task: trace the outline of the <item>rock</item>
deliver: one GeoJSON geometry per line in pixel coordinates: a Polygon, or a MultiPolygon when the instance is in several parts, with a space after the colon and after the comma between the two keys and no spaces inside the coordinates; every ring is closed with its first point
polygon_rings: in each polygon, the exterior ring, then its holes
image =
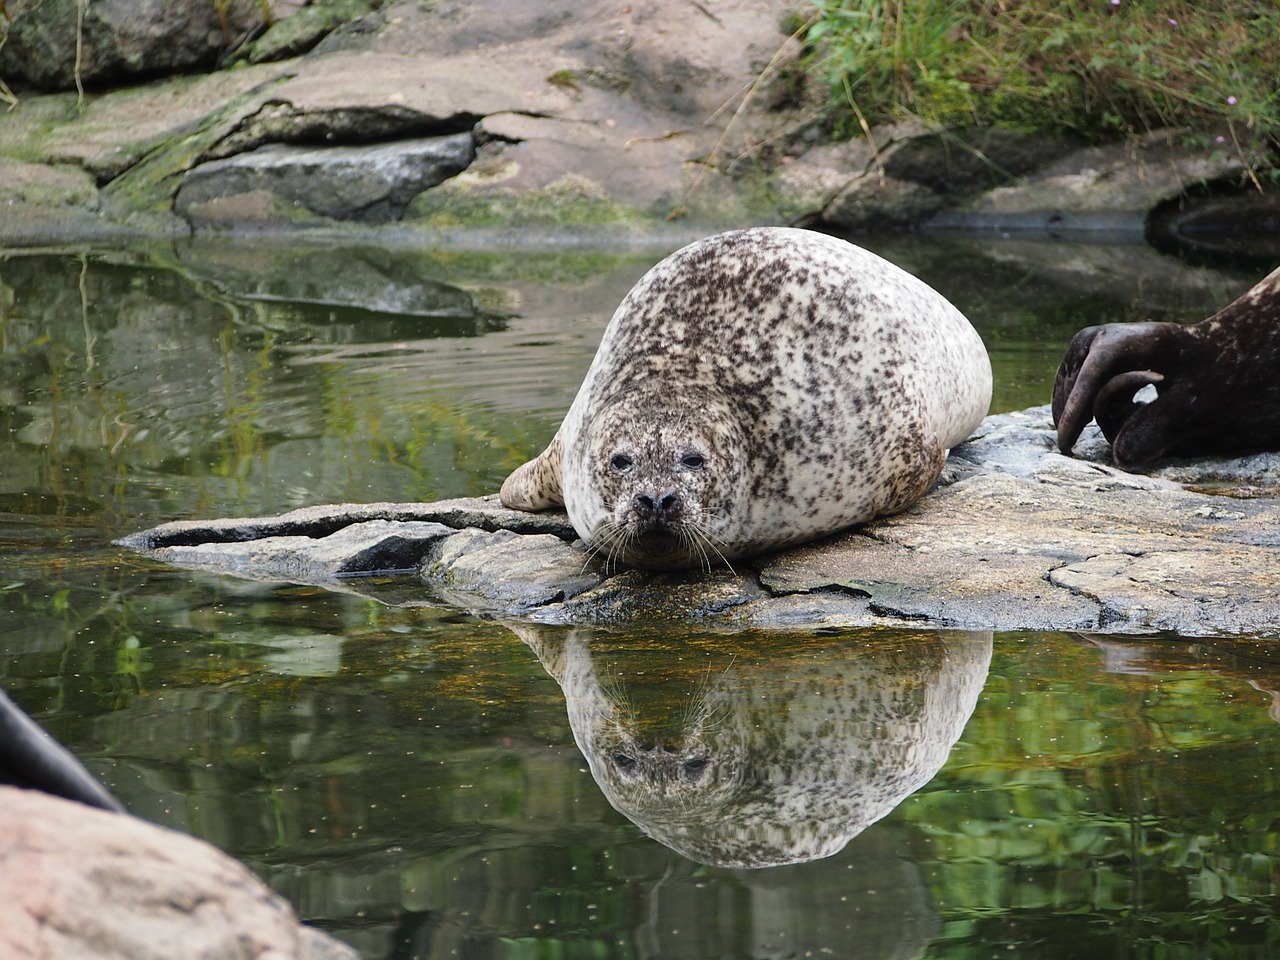
{"type": "Polygon", "coordinates": [[[98,206],[98,190],[91,175],[82,169],[68,164],[49,165],[23,162],[15,159],[0,157],[0,208],[23,203],[55,207],[77,207],[87,210],[95,210],[98,206]]]}
{"type": "Polygon", "coordinates": [[[850,182],[821,212],[821,222],[832,227],[853,231],[869,231],[902,229],[918,222],[941,208],[945,202],[944,198],[924,185],[877,174],[871,174],[850,182]]]}
{"type": "Polygon", "coordinates": [[[1159,205],[1151,211],[1146,220],[1146,239],[1156,248],[1179,257],[1230,263],[1248,263],[1269,270],[1280,262],[1280,200],[1272,192],[1262,193],[1250,185],[1244,189],[1221,188],[1201,190],[1178,196],[1159,205]]]}
{"type": "Polygon", "coordinates": [[[1058,453],[1047,406],[1026,411],[989,417],[970,440],[953,451],[943,481],[911,510],[803,547],[710,573],[658,574],[605,570],[570,543],[576,538],[563,513],[525,514],[502,509],[493,498],[419,505],[330,506],[268,519],[170,523],[121,542],[163,560],[244,575],[244,540],[261,553],[254,575],[280,577],[310,569],[305,581],[376,595],[378,587],[334,576],[298,554],[325,558],[331,569],[340,552],[322,542],[323,535],[374,519],[397,523],[436,521],[458,532],[426,531],[426,544],[413,546],[426,592],[478,613],[553,623],[692,620],[767,627],[930,625],[980,630],[1091,630],[1118,633],[1176,632],[1185,635],[1280,633],[1280,454],[1235,459],[1172,461],[1145,475],[1128,474],[1108,464],[1106,441],[1090,426],[1071,459],[1058,453]],[[1248,492],[1247,500],[1204,492],[1208,489],[1248,492]]]}
{"type": "Polygon", "coordinates": [[[1171,132],[1156,132],[1136,145],[1117,143],[1074,150],[1055,161],[1027,173],[1022,182],[993,188],[937,214],[928,221],[928,228],[961,227],[1006,230],[1046,230],[1054,234],[1125,230],[1141,236],[1149,211],[1185,192],[1188,186],[1210,181],[1240,179],[1250,166],[1250,158],[1220,150],[1180,147],[1171,132]]]}
{"type": "MultiPolygon", "coordinates": [[[[154,551],[183,546],[207,546],[294,536],[319,539],[341,530],[351,524],[377,520],[439,523],[456,530],[472,528],[490,531],[503,530],[531,534],[551,534],[570,541],[577,536],[563,515],[554,513],[530,514],[501,507],[496,494],[481,498],[461,498],[422,504],[385,503],[332,505],[302,508],[275,517],[246,519],[238,518],[207,521],[175,521],[120,539],[119,545],[138,550],[154,551]]],[[[170,559],[161,553],[159,559],[170,559]]]]}
{"type": "MultiPolygon", "coordinates": [[[[344,576],[403,573],[415,571],[433,544],[455,531],[435,522],[373,519],[349,524],[325,536],[277,535],[264,540],[254,539],[221,545],[222,566],[228,572],[255,579],[311,582],[344,576]]],[[[167,548],[167,559],[184,566],[190,555],[198,564],[200,547],[176,545],[167,548]]]]}
{"type": "Polygon", "coordinates": [[[241,865],[204,842],[125,815],[104,812],[45,794],[0,786],[0,956],[64,960],[168,960],[178,956],[189,959],[356,960],[356,952],[314,929],[301,926],[288,905],[241,865]]]}
{"type": "Polygon", "coordinates": [[[474,143],[469,132],[450,136],[408,140],[370,147],[309,147],[270,146],[197,166],[184,176],[175,201],[175,211],[196,225],[225,224],[219,205],[249,195],[293,207],[317,217],[375,223],[399,219],[414,196],[467,168],[474,156],[474,143]]]}
{"type": "Polygon", "coordinates": [[[132,78],[154,76],[212,67],[220,51],[229,46],[237,37],[262,22],[262,8],[253,0],[232,0],[224,5],[202,0],[98,0],[83,4],[61,0],[30,0],[19,8],[0,54],[0,74],[10,80],[20,79],[46,90],[75,89],[77,71],[82,85],[97,86],[132,78]]]}
{"type": "Polygon", "coordinates": [[[1080,145],[1064,138],[1035,135],[999,127],[975,128],[924,133],[901,143],[883,161],[885,174],[896,179],[924,186],[939,194],[947,194],[954,198],[986,190],[1014,185],[1024,176],[1070,154],[1080,145]]]}
{"type": "Polygon", "coordinates": [[[445,595],[462,594],[464,605],[468,597],[485,596],[506,614],[520,615],[575,597],[599,583],[602,577],[586,562],[583,554],[552,534],[522,536],[506,530],[491,532],[463,530],[436,545],[419,572],[425,581],[440,588],[445,595]]]}
{"type": "MultiPolygon", "coordinates": [[[[870,139],[818,146],[784,162],[769,183],[778,196],[778,210],[791,222],[818,223],[850,231],[911,227],[1046,233],[1050,235],[1107,234],[1141,240],[1149,212],[1182,204],[1188,187],[1207,182],[1240,183],[1246,172],[1266,159],[1179,145],[1173,132],[1155,132],[1140,142],[1082,146],[1062,137],[1035,136],[997,128],[933,132],[916,125],[904,124],[873,130],[870,139]]],[[[1273,219],[1260,201],[1235,212],[1255,221],[1258,235],[1275,235],[1273,219]]],[[[1186,241],[1171,244],[1185,250],[1186,241]]]]}
{"type": "Polygon", "coordinates": [[[876,161],[876,152],[867,140],[854,140],[817,146],[798,157],[787,157],[771,179],[771,186],[777,195],[777,207],[787,223],[805,223],[817,221],[834,199],[853,183],[871,172],[876,161]]]}
{"type": "Polygon", "coordinates": [[[263,63],[297,56],[310,50],[336,29],[372,12],[376,6],[364,0],[318,0],[303,7],[289,16],[279,18],[267,28],[263,34],[240,49],[232,60],[244,60],[250,63],[263,63]]]}
{"type": "MultiPolygon", "coordinates": [[[[458,197],[499,220],[509,211],[516,220],[547,222],[547,211],[563,193],[574,197],[559,223],[580,213],[595,222],[622,223],[679,212],[710,222],[747,222],[767,217],[764,199],[752,199],[705,158],[739,156],[776,126],[781,114],[735,109],[788,42],[778,26],[786,5],[776,0],[725,0],[690,17],[683,0],[636,5],[559,0],[533,5],[507,0],[421,4],[402,0],[337,29],[305,57],[282,63],[247,65],[210,75],[87,96],[81,108],[73,98],[25,97],[7,117],[0,154],[82,164],[104,187],[104,216],[118,220],[172,209],[187,171],[272,145],[341,147],[463,133],[479,128],[502,177],[473,179],[458,197]]],[[[311,225],[328,229],[340,211],[323,212],[308,197],[298,202],[271,189],[240,184],[235,193],[183,197],[182,206],[199,227],[311,225]]],[[[434,230],[438,204],[414,221],[419,228],[434,230]]],[[[346,166],[358,194],[363,171],[346,166]]]]}
{"type": "Polygon", "coordinates": [[[793,222],[815,222],[846,230],[869,230],[909,227],[977,192],[1017,182],[1020,176],[1068,153],[1073,144],[1061,138],[1035,136],[998,128],[977,128],[937,133],[918,124],[902,123],[873,130],[869,138],[816,147],[785,163],[772,179],[780,210],[793,222]]]}
{"type": "MultiPolygon", "coordinates": [[[[6,114],[4,127],[0,134],[0,153],[26,160],[80,166],[100,184],[112,182],[157,150],[187,136],[194,130],[213,125],[217,138],[228,136],[228,131],[209,118],[220,109],[233,104],[235,117],[227,127],[234,127],[244,113],[252,113],[267,99],[272,86],[288,75],[282,65],[265,65],[220,72],[196,79],[180,78],[98,94],[88,93],[80,106],[74,93],[22,97],[18,105],[6,114]]],[[[194,158],[187,156],[179,173],[192,163],[194,158]]]]}
{"type": "MultiPolygon", "coordinates": [[[[713,6],[674,0],[629,4],[551,0],[533,5],[515,0],[391,0],[371,10],[372,0],[324,0],[287,14],[237,52],[237,69],[76,97],[24,96],[6,118],[0,155],[82,166],[101,188],[101,219],[146,230],[315,228],[394,221],[431,234],[478,225],[495,230],[540,225],[606,227],[616,232],[674,217],[710,225],[789,221],[851,230],[909,228],[1121,233],[1137,240],[1152,206],[1180,196],[1188,184],[1238,180],[1245,169],[1268,161],[1179,146],[1165,133],[1143,142],[1072,150],[1064,140],[997,129],[934,132],[912,122],[874,130],[870,140],[815,146],[820,129],[794,86],[800,47],[779,28],[793,6],[781,0],[720,0],[713,6]],[[345,149],[455,135],[473,133],[478,153],[415,187],[418,173],[377,171],[344,157],[345,149]],[[308,173],[284,175],[257,150],[284,145],[311,152],[304,168],[324,183],[305,184],[308,173]]],[[[92,32],[86,70],[121,54],[100,54],[96,31],[108,20],[147,47],[144,64],[158,74],[183,69],[167,60],[189,44],[150,33],[181,17],[208,41],[204,58],[227,43],[213,4],[199,0],[202,20],[158,0],[98,0],[84,7],[92,32]],[[127,4],[139,4],[129,18],[116,15],[127,4]]],[[[0,76],[18,76],[7,64],[21,59],[51,83],[68,84],[66,45],[75,27],[73,0],[9,0],[17,18],[0,58],[0,76]],[[34,34],[36,20],[58,21],[57,40],[34,34]]],[[[77,229],[61,208],[43,214],[56,221],[48,229],[13,224],[40,218],[50,201],[27,199],[0,224],[6,236],[41,239],[77,229]]],[[[233,0],[232,39],[262,24],[257,0],[233,0]]],[[[1269,215],[1244,214],[1265,229],[1269,215]]]]}

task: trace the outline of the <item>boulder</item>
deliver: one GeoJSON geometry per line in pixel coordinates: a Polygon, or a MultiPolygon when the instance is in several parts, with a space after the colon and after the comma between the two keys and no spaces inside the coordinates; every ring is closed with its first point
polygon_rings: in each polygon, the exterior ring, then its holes
{"type": "Polygon", "coordinates": [[[206,843],[126,815],[106,812],[39,792],[0,786],[0,955],[17,960],[170,960],[176,956],[191,960],[356,960],[356,952],[317,930],[300,925],[290,906],[244,867],[206,843]]]}
{"type": "Polygon", "coordinates": [[[1189,636],[1280,633],[1280,454],[1263,454],[1239,459],[1170,461],[1141,476],[1110,466],[1106,442],[1091,425],[1071,458],[1058,453],[1047,406],[987,418],[972,438],[953,452],[942,481],[913,508],[819,542],[723,569],[669,574],[607,569],[583,552],[563,513],[527,514],[503,509],[493,497],[428,504],[336,505],[269,518],[170,523],[125,539],[121,544],[174,564],[266,579],[293,579],[404,603],[435,598],[486,615],[559,623],[686,620],[766,627],[930,625],[976,630],[1081,630],[1136,634],[1169,631],[1189,636]],[[390,543],[395,522],[402,527],[394,548],[381,549],[379,566],[415,570],[423,585],[422,598],[406,599],[404,588],[352,579],[366,553],[337,550],[326,541],[352,525],[391,521],[369,528],[390,543]],[[449,528],[424,527],[416,542],[409,525],[426,521],[449,528]],[[252,550],[252,570],[242,560],[252,550]]]}
{"type": "Polygon", "coordinates": [[[84,86],[100,86],[125,80],[212,67],[220,52],[264,20],[262,7],[254,0],[231,0],[225,4],[201,0],[98,0],[83,4],[70,0],[30,0],[19,7],[0,55],[0,75],[10,80],[23,80],[45,90],[75,89],[78,79],[84,86]]]}

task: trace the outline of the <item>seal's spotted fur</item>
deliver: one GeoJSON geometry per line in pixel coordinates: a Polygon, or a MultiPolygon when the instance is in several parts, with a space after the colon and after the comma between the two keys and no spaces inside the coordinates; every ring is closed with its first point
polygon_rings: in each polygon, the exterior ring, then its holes
{"type": "Polygon", "coordinates": [[[507,477],[500,496],[506,506],[536,511],[562,502],[582,539],[611,563],[670,568],[711,564],[799,543],[906,507],[922,496],[938,476],[949,448],[965,439],[986,414],[991,394],[991,367],[981,340],[962,314],[932,288],[879,257],[842,240],[792,228],[762,228],[723,233],[685,247],[651,269],[632,289],[613,316],[578,395],[548,450],[507,477]]]}

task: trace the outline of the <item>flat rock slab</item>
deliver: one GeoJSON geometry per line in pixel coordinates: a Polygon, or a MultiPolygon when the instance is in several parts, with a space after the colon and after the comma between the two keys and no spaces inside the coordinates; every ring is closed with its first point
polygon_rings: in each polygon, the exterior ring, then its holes
{"type": "Polygon", "coordinates": [[[268,518],[172,522],[119,542],[164,562],[259,579],[314,583],[403,603],[407,574],[424,583],[421,602],[448,603],[484,615],[560,623],[696,620],[765,627],[920,625],[1003,630],[1075,630],[1120,633],[1176,632],[1183,635],[1280,634],[1280,455],[1266,454],[1229,460],[1169,461],[1147,475],[1127,474],[1109,465],[1105,441],[1091,426],[1070,458],[1057,453],[1047,407],[989,417],[967,443],[954,450],[942,482],[912,509],[826,540],[726,569],[668,574],[607,570],[583,550],[563,513],[528,514],[503,509],[494,497],[411,504],[333,505],[268,518]],[[372,574],[401,574],[392,592],[372,574]]]}

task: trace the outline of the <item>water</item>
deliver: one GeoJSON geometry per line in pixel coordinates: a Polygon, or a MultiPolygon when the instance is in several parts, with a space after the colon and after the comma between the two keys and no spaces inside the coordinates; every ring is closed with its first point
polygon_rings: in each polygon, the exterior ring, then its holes
{"type": "MultiPolygon", "coordinates": [[[[246,862],[306,917],[375,958],[776,958],[1263,958],[1280,950],[1279,653],[1264,641],[876,631],[533,630],[478,620],[441,604],[398,608],[308,587],[256,583],[163,568],[110,547],[111,538],[173,518],[261,514],[321,502],[423,499],[485,493],[547,440],[576,389],[609,312],[663,248],[335,248],[225,243],[134,250],[28,252],[0,258],[0,684],[95,771],[137,815],[204,837],[246,862]]],[[[868,243],[941,289],[975,321],[994,356],[997,412],[1045,402],[1063,346],[1080,326],[1123,319],[1200,319],[1249,285],[1252,275],[1185,267],[1140,248],[892,238],[868,243]]]]}

